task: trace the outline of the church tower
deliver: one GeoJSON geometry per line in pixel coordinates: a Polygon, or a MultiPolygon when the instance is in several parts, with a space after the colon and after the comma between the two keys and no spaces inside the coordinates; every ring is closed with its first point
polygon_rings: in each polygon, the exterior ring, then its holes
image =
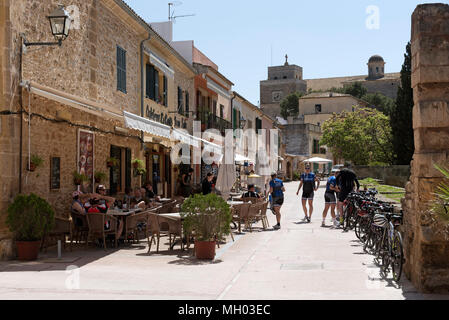
{"type": "Polygon", "coordinates": [[[303,68],[296,65],[290,65],[288,62],[288,56],[285,55],[286,60],[283,66],[276,66],[268,67],[268,79],[260,82],[260,103],[263,111],[274,119],[278,116],[280,116],[280,102],[287,96],[292,93],[298,92],[305,93],[307,92],[307,83],[303,79],[303,68]]]}

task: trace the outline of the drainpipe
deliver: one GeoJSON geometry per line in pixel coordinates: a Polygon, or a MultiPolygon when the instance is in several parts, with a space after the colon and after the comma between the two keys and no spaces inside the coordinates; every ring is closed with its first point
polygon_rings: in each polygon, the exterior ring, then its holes
{"type": "MultiPolygon", "coordinates": [[[[147,39],[141,41],[140,46],[141,69],[141,116],[145,118],[144,111],[144,62],[144,43],[152,38],[150,32],[147,39]]],[[[144,148],[144,134],[142,130],[141,132],[141,138],[142,140],[141,145],[142,151],[144,148]]]]}

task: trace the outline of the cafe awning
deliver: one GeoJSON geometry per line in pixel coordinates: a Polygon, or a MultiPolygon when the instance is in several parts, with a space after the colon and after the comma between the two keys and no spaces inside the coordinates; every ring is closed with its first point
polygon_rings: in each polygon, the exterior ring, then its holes
{"type": "Polygon", "coordinates": [[[240,162],[251,161],[251,159],[249,159],[249,158],[242,155],[236,153],[235,156],[235,160],[236,162],[240,162]]]}
{"type": "Polygon", "coordinates": [[[200,140],[197,138],[191,135],[186,132],[180,131],[182,130],[173,129],[171,135],[172,139],[178,141],[180,141],[182,143],[187,144],[194,147],[200,147],[200,140]]]}
{"type": "Polygon", "coordinates": [[[124,111],[125,125],[128,128],[140,130],[155,136],[167,139],[171,139],[171,129],[169,126],[147,119],[128,112],[124,111]]]}
{"type": "Polygon", "coordinates": [[[204,143],[204,147],[207,147],[212,152],[217,154],[221,156],[223,155],[223,149],[222,147],[218,145],[203,139],[200,140],[204,143]]]}

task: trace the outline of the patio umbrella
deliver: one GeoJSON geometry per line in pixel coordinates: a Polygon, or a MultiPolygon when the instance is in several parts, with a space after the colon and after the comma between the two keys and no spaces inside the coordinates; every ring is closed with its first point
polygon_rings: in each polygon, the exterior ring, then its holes
{"type": "Polygon", "coordinates": [[[224,200],[228,199],[231,189],[235,183],[236,179],[236,170],[234,162],[234,158],[227,162],[226,149],[228,148],[224,148],[224,154],[223,158],[224,160],[220,166],[217,179],[215,188],[220,191],[221,195],[224,200]]]}
{"type": "Polygon", "coordinates": [[[302,161],[304,162],[315,163],[323,164],[330,163],[334,162],[332,160],[316,157],[312,158],[302,161]]]}

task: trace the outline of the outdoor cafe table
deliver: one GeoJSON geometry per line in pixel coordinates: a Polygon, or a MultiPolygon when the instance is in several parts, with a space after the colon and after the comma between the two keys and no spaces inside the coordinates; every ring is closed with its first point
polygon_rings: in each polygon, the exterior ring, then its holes
{"type": "MultiPolygon", "coordinates": [[[[124,211],[126,210],[120,209],[111,209],[107,211],[106,215],[114,216],[115,217],[121,219],[124,224],[123,230],[126,230],[126,217],[127,217],[136,213],[138,213],[142,211],[143,210],[139,208],[137,209],[131,209],[124,211]]],[[[125,237],[126,239],[126,234],[125,237]]]]}
{"type": "Polygon", "coordinates": [[[227,201],[227,204],[231,206],[243,204],[246,202],[240,201],[227,201]]]}

